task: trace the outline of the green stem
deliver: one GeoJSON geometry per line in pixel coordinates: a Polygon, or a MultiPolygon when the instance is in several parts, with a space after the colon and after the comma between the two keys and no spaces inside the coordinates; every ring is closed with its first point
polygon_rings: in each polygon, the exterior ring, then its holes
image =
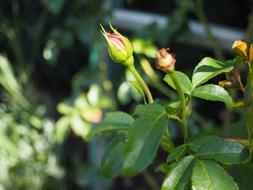
{"type": "Polygon", "coordinates": [[[181,116],[182,122],[180,122],[182,129],[184,137],[184,141],[185,140],[187,139],[189,135],[188,133],[187,122],[188,116],[187,112],[187,107],[186,103],[185,96],[181,87],[178,81],[178,80],[175,75],[175,71],[171,71],[170,73],[169,71],[169,74],[177,90],[177,92],[179,96],[180,101],[182,109],[181,116]]]}
{"type": "MultiPolygon", "coordinates": [[[[246,97],[248,104],[246,114],[247,118],[246,123],[248,131],[248,138],[250,145],[253,145],[253,114],[253,71],[251,70],[248,75],[247,84],[247,89],[248,93],[246,93],[246,97]]],[[[250,151],[253,152],[253,150],[250,151]]]]}
{"type": "Polygon", "coordinates": [[[253,29],[253,10],[252,8],[249,18],[249,22],[247,27],[246,36],[246,41],[249,43],[252,37],[253,29]]]}
{"type": "Polygon", "coordinates": [[[169,145],[168,148],[169,153],[173,151],[171,150],[174,150],[175,146],[172,140],[169,132],[168,127],[166,127],[165,132],[167,139],[167,144],[169,145]]]}
{"type": "Polygon", "coordinates": [[[142,87],[142,88],[144,91],[147,97],[148,101],[148,103],[151,103],[149,104],[153,103],[153,98],[151,93],[147,85],[143,79],[135,68],[134,65],[130,65],[128,68],[135,77],[142,87]]]}
{"type": "Polygon", "coordinates": [[[156,179],[152,174],[147,171],[145,171],[144,170],[143,175],[146,181],[151,188],[151,189],[155,190],[159,190],[160,188],[159,184],[158,184],[156,179]]]}
{"type": "Polygon", "coordinates": [[[213,34],[209,25],[204,11],[203,0],[195,0],[195,4],[196,12],[197,17],[198,17],[202,24],[206,33],[208,40],[212,47],[215,55],[217,58],[222,59],[224,57],[222,53],[222,51],[218,42],[213,35],[213,34]]]}

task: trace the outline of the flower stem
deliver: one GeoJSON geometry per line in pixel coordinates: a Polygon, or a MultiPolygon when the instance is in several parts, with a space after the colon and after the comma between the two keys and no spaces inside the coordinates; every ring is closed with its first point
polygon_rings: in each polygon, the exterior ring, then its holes
{"type": "Polygon", "coordinates": [[[153,103],[153,98],[151,93],[146,83],[135,68],[134,65],[129,66],[128,68],[135,77],[138,82],[139,82],[147,97],[148,103],[151,103],[149,104],[153,103]]]}
{"type": "MultiPolygon", "coordinates": [[[[246,123],[248,131],[248,139],[251,146],[253,145],[253,116],[252,118],[253,112],[253,71],[251,70],[250,70],[248,75],[247,86],[248,93],[246,93],[246,98],[248,103],[246,115],[247,118],[246,123]]],[[[251,152],[253,152],[253,149],[251,149],[251,152]]]]}
{"type": "Polygon", "coordinates": [[[179,96],[180,101],[182,109],[181,116],[182,121],[180,122],[180,126],[181,125],[184,137],[184,141],[185,140],[187,139],[189,135],[188,132],[187,123],[188,115],[188,111],[186,103],[185,96],[181,87],[178,81],[178,80],[175,75],[175,71],[171,71],[170,73],[169,71],[169,74],[176,88],[177,92],[179,96]]]}

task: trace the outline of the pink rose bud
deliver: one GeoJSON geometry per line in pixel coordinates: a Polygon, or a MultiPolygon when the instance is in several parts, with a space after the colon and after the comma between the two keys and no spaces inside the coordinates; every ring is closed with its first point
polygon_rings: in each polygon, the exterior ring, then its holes
{"type": "Polygon", "coordinates": [[[113,28],[111,24],[110,23],[110,27],[113,33],[106,32],[104,29],[102,25],[101,24],[102,32],[102,33],[105,38],[107,42],[107,48],[110,56],[114,62],[124,64],[122,65],[129,66],[133,64],[133,55],[132,57],[133,52],[133,48],[129,40],[118,32],[117,30],[113,28]]]}

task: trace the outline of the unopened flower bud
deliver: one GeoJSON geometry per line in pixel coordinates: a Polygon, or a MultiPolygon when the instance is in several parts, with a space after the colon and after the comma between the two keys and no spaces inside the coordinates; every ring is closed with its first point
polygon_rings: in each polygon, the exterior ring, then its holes
{"type": "Polygon", "coordinates": [[[174,70],[174,66],[176,61],[175,56],[176,55],[172,53],[167,51],[168,49],[163,48],[159,50],[156,54],[156,67],[161,70],[165,72],[168,72],[174,70]]]}
{"type": "Polygon", "coordinates": [[[253,44],[251,44],[249,50],[249,61],[252,65],[253,63],[253,44]]]}
{"type": "Polygon", "coordinates": [[[101,24],[102,32],[102,33],[105,38],[107,42],[107,48],[110,56],[113,61],[117,63],[120,63],[128,67],[129,66],[133,64],[133,58],[132,56],[133,52],[133,48],[131,43],[127,38],[122,35],[114,28],[113,28],[111,24],[110,23],[110,27],[113,33],[106,32],[101,24]]]}
{"type": "Polygon", "coordinates": [[[245,42],[238,40],[236,41],[235,41],[232,47],[233,50],[237,53],[245,60],[249,59],[248,58],[247,51],[247,44],[245,42]]]}

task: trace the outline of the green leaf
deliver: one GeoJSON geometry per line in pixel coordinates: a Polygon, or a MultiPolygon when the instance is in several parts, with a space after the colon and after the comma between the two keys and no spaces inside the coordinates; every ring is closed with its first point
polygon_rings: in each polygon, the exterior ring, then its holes
{"type": "Polygon", "coordinates": [[[78,113],[75,113],[71,116],[70,121],[71,128],[76,135],[80,136],[85,140],[87,140],[87,136],[91,128],[91,124],[88,123],[84,121],[78,113]]]}
{"type": "Polygon", "coordinates": [[[186,151],[186,147],[188,147],[184,144],[179,146],[178,146],[168,155],[167,160],[168,163],[175,160],[178,161],[181,157],[185,155],[186,151]]]}
{"type": "Polygon", "coordinates": [[[102,158],[101,169],[102,175],[109,178],[113,178],[119,175],[122,170],[122,167],[124,159],[124,148],[125,144],[124,143],[125,137],[122,135],[117,135],[107,146],[105,152],[102,158]]]}
{"type": "Polygon", "coordinates": [[[204,145],[212,143],[216,141],[220,141],[221,138],[217,136],[212,135],[208,135],[205,131],[204,134],[199,134],[193,137],[187,141],[188,148],[189,146],[195,153],[199,151],[204,145]]]}
{"type": "Polygon", "coordinates": [[[238,186],[237,185],[234,181],[233,179],[220,165],[213,161],[205,160],[200,160],[196,159],[194,163],[192,175],[192,189],[197,190],[239,190],[238,186]]]}
{"type": "Polygon", "coordinates": [[[180,110],[180,105],[181,105],[180,101],[174,101],[172,102],[171,102],[165,106],[165,108],[168,114],[173,115],[177,114],[180,110]]]}
{"type": "Polygon", "coordinates": [[[123,130],[127,130],[131,125],[134,121],[133,117],[130,115],[126,113],[118,111],[114,112],[111,112],[106,114],[104,120],[99,124],[95,127],[91,129],[88,135],[88,139],[90,139],[94,137],[95,135],[106,132],[123,130]]]}
{"type": "Polygon", "coordinates": [[[252,181],[253,167],[253,163],[251,162],[247,162],[249,163],[243,164],[234,165],[233,167],[229,168],[229,172],[230,174],[238,184],[240,190],[251,190],[252,188],[252,181]]]}
{"type": "Polygon", "coordinates": [[[11,64],[8,59],[4,56],[0,54],[0,86],[2,86],[5,90],[7,92],[13,97],[12,101],[16,103],[17,102],[26,107],[30,104],[29,103],[22,93],[22,87],[19,83],[16,77],[15,77],[13,69],[11,64]]]}
{"type": "Polygon", "coordinates": [[[125,176],[133,176],[142,171],[151,164],[154,159],[156,155],[157,150],[160,143],[163,132],[167,124],[166,112],[163,107],[159,105],[154,103],[155,104],[149,104],[141,107],[142,111],[141,110],[141,115],[137,118],[131,127],[128,131],[127,136],[128,141],[125,148],[125,159],[123,168],[125,176]]]}
{"type": "Polygon", "coordinates": [[[220,61],[214,59],[209,57],[205,57],[205,58],[201,60],[195,68],[193,72],[192,81],[193,89],[202,84],[206,82],[216,76],[222,73],[231,71],[233,68],[233,61],[224,62],[220,61]]]}
{"type": "Polygon", "coordinates": [[[225,89],[217,85],[209,84],[207,85],[199,86],[193,91],[192,96],[200,98],[207,100],[214,101],[220,101],[225,103],[227,107],[231,107],[234,105],[233,101],[231,97],[225,89]]]}
{"type": "Polygon", "coordinates": [[[68,116],[64,116],[60,118],[56,123],[56,131],[55,133],[57,142],[60,143],[62,143],[63,142],[65,138],[67,133],[68,133],[70,124],[70,120],[68,116]]]}
{"type": "Polygon", "coordinates": [[[187,156],[180,161],[176,167],[172,169],[172,170],[166,178],[165,181],[164,181],[161,189],[164,190],[182,190],[187,189],[187,188],[189,185],[190,178],[192,170],[192,164],[194,157],[192,156],[187,156]]]}
{"type": "Polygon", "coordinates": [[[196,152],[196,156],[201,158],[204,159],[213,159],[223,164],[227,164],[228,165],[233,164],[237,164],[247,162],[250,158],[248,150],[242,145],[236,142],[226,141],[219,137],[213,136],[204,136],[188,144],[188,146],[192,148],[192,150],[196,152]]]}
{"type": "MultiPolygon", "coordinates": [[[[147,111],[147,107],[148,105],[143,105],[141,104],[137,106],[135,110],[133,115],[137,115],[138,116],[146,113],[147,111]]],[[[148,104],[151,105],[152,105],[152,109],[153,111],[157,110],[158,111],[162,111],[160,110],[164,108],[161,107],[163,106],[157,103],[152,103],[154,104],[148,104]]]]}
{"type": "Polygon", "coordinates": [[[47,8],[50,12],[56,15],[59,14],[62,9],[64,4],[64,0],[42,0],[42,2],[47,8]]]}
{"type": "Polygon", "coordinates": [[[136,81],[130,81],[130,82],[135,88],[142,96],[145,104],[147,103],[146,99],[145,94],[142,89],[138,82],[136,81]]]}
{"type": "MultiPolygon", "coordinates": [[[[179,82],[180,86],[181,84],[182,91],[186,94],[190,95],[192,90],[192,84],[189,78],[188,77],[188,76],[181,72],[177,71],[174,72],[176,77],[179,82]]],[[[167,82],[168,85],[172,87],[172,88],[176,90],[176,88],[169,74],[168,74],[164,77],[164,81],[167,82]]]]}

